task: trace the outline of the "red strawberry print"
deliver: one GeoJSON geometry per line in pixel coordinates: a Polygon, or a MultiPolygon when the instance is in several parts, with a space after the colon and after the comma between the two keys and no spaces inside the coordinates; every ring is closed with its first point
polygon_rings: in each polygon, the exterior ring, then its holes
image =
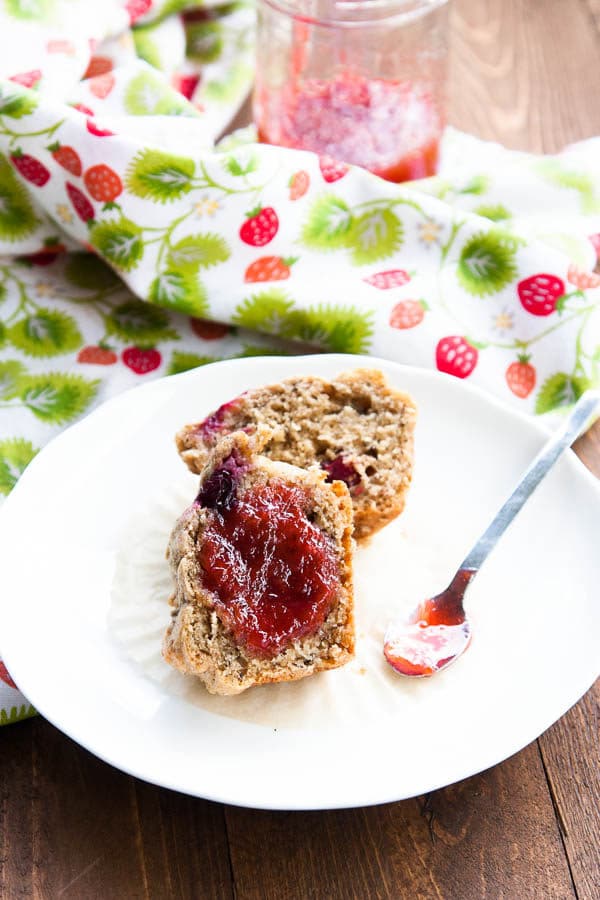
{"type": "Polygon", "coordinates": [[[279,221],[275,210],[271,207],[258,207],[247,214],[247,219],[241,227],[239,232],[241,240],[250,245],[259,247],[268,244],[275,236],[279,228],[279,221]]]}
{"type": "Polygon", "coordinates": [[[126,0],[125,8],[129,15],[130,21],[131,24],[146,13],[152,5],[152,0],[126,0]]]}
{"type": "Polygon", "coordinates": [[[587,290],[594,289],[600,286],[600,275],[593,272],[587,272],[572,263],[568,270],[568,281],[580,290],[587,290]]]}
{"type": "Polygon", "coordinates": [[[0,659],[0,679],[11,688],[18,689],[17,686],[10,675],[3,662],[0,659]]]}
{"type": "Polygon", "coordinates": [[[85,346],[79,352],[77,358],[77,362],[85,364],[104,365],[110,365],[115,364],[118,360],[117,354],[109,348],[100,346],[85,346]]]}
{"type": "Polygon", "coordinates": [[[190,324],[193,331],[197,336],[205,340],[217,340],[226,336],[229,332],[229,326],[218,322],[197,318],[190,318],[190,324]]]}
{"type": "Polygon", "coordinates": [[[172,79],[173,87],[181,93],[186,99],[191,100],[192,97],[200,81],[200,76],[196,74],[175,74],[172,79]]]}
{"type": "Polygon", "coordinates": [[[122,354],[122,359],[125,365],[138,375],[146,374],[157,369],[161,363],[161,354],[155,348],[147,349],[133,346],[125,349],[122,354]]]}
{"type": "Polygon", "coordinates": [[[76,47],[71,41],[60,39],[55,39],[47,42],[46,47],[47,52],[52,54],[55,53],[60,53],[72,56],[76,54],[76,47]]]}
{"type": "Polygon", "coordinates": [[[401,269],[394,269],[376,273],[368,277],[363,279],[367,283],[381,290],[385,290],[402,286],[410,281],[410,274],[401,269]]]}
{"type": "Polygon", "coordinates": [[[82,172],[82,165],[81,160],[77,152],[72,147],[60,144],[56,142],[47,147],[55,160],[60,166],[76,176],[80,176],[82,172]]]}
{"type": "Polygon", "coordinates": [[[294,201],[299,199],[306,194],[310,185],[310,178],[308,172],[301,170],[292,175],[288,184],[289,190],[289,200],[294,201]]]}
{"type": "Polygon", "coordinates": [[[87,197],[80,189],[68,182],[66,182],[66,189],[70,200],[78,216],[83,222],[87,222],[95,218],[95,212],[93,206],[87,197]]]}
{"type": "Polygon", "coordinates": [[[123,188],[122,183],[120,178],[111,168],[104,164],[100,164],[87,169],[84,175],[84,182],[87,189],[90,194],[95,200],[106,203],[112,203],[122,192],[123,188]]]}
{"type": "Polygon", "coordinates": [[[72,108],[78,111],[87,116],[94,116],[94,112],[88,107],[79,103],[75,103],[77,104],[72,104],[72,108]]]}
{"type": "Polygon", "coordinates": [[[597,258],[600,260],[600,232],[589,236],[588,238],[595,250],[597,258]]]}
{"type": "Polygon", "coordinates": [[[245,273],[244,281],[254,283],[259,282],[284,280],[290,277],[291,273],[290,267],[297,261],[296,258],[284,258],[277,256],[269,256],[259,258],[249,265],[245,273]]]}
{"type": "Polygon", "coordinates": [[[21,73],[10,76],[9,80],[19,84],[27,88],[33,88],[42,77],[42,73],[40,69],[36,69],[21,73]]]}
{"type": "Polygon", "coordinates": [[[102,75],[96,76],[90,79],[88,83],[90,92],[99,99],[103,99],[107,97],[114,87],[115,81],[115,76],[111,73],[107,73],[102,75]]]}
{"type": "Polygon", "coordinates": [[[529,361],[530,358],[526,353],[518,356],[518,360],[510,364],[507,369],[505,375],[506,381],[509,388],[514,395],[521,399],[525,399],[530,395],[534,388],[536,383],[536,371],[529,361]]]}
{"type": "Polygon", "coordinates": [[[436,366],[439,371],[461,378],[467,378],[474,370],[478,361],[478,351],[464,336],[449,336],[441,339],[438,343],[436,349],[436,366]]]}
{"type": "Polygon", "coordinates": [[[97,137],[113,136],[114,132],[110,131],[109,129],[105,129],[98,126],[94,120],[88,119],[86,123],[88,132],[97,137]]]}
{"type": "Polygon", "coordinates": [[[32,254],[22,257],[23,260],[32,265],[43,267],[52,264],[61,253],[66,252],[66,247],[62,244],[58,243],[56,239],[50,238],[45,240],[43,249],[32,254]]]}
{"type": "Polygon", "coordinates": [[[109,72],[113,69],[113,62],[109,57],[101,56],[91,56],[88,66],[83,76],[83,79],[93,78],[100,75],[103,75],[109,72]]]}
{"type": "Polygon", "coordinates": [[[12,162],[23,177],[29,182],[39,187],[44,186],[50,178],[50,172],[39,160],[27,154],[23,154],[21,150],[17,149],[10,157],[12,162]]]}
{"type": "Polygon", "coordinates": [[[417,326],[423,320],[426,310],[426,306],[423,301],[409,299],[400,302],[395,305],[391,312],[389,323],[391,327],[401,330],[409,329],[417,326]]]}
{"type": "Polygon", "coordinates": [[[538,316],[547,316],[556,311],[558,299],[565,294],[565,283],[555,275],[540,273],[523,280],[517,286],[518,295],[522,305],[530,314],[538,316]]]}
{"type": "Polygon", "coordinates": [[[344,177],[348,172],[350,167],[346,164],[338,161],[331,157],[326,155],[319,156],[319,166],[324,180],[328,183],[332,183],[344,177]]]}

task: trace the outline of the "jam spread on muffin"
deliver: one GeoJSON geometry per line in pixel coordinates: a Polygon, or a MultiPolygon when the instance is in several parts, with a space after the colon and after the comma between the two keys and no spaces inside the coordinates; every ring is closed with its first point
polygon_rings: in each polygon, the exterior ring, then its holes
{"type": "Polygon", "coordinates": [[[206,527],[198,553],[204,587],[213,593],[219,618],[240,644],[253,654],[272,657],[296,640],[317,631],[323,623],[337,598],[340,585],[339,565],[333,541],[309,518],[310,499],[304,487],[275,481],[253,484],[239,494],[240,461],[231,456],[214,471],[203,485],[197,502],[212,510],[212,516],[206,527]]]}

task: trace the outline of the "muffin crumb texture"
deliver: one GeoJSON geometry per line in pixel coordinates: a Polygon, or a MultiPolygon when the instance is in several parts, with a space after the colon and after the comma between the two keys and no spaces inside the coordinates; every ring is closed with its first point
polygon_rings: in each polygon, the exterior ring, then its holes
{"type": "Polygon", "coordinates": [[[212,451],[224,436],[238,430],[250,434],[267,429],[261,452],[270,459],[288,463],[304,469],[317,466],[325,472],[329,482],[342,481],[348,488],[353,506],[354,536],[359,541],[368,538],[402,512],[412,476],[414,430],[416,421],[416,406],[409,396],[390,387],[380,371],[369,369],[358,369],[343,373],[331,382],[315,376],[294,377],[275,384],[251,390],[227,402],[201,422],[185,426],[176,436],[177,450],[192,472],[202,472],[212,451]]]}
{"type": "MultiPolygon", "coordinates": [[[[236,694],[254,685],[295,680],[347,663],[354,653],[352,504],[347,486],[339,480],[328,484],[326,471],[314,467],[308,470],[261,455],[275,438],[270,428],[259,422],[250,434],[238,431],[223,435],[202,453],[203,465],[197,498],[178,520],[170,539],[167,555],[174,581],[172,620],[163,642],[163,658],[181,672],[197,675],[212,694],[236,694]]],[[[200,468],[200,455],[193,462],[200,468]]]]}

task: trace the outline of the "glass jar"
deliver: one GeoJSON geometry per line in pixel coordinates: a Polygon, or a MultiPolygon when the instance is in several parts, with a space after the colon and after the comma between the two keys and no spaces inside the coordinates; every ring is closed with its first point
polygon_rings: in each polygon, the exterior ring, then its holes
{"type": "Polygon", "coordinates": [[[440,137],[444,128],[447,48],[447,0],[258,0],[257,68],[253,106],[260,141],[314,151],[338,161],[359,165],[390,181],[399,182],[433,175],[437,168],[440,137]]]}

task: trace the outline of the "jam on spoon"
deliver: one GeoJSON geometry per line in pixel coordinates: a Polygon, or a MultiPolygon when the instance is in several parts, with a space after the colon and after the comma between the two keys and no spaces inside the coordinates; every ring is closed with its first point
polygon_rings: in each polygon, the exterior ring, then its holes
{"type": "Polygon", "coordinates": [[[562,428],[546,444],[530,465],[515,489],[461,565],[446,591],[422,602],[407,620],[395,620],[389,625],[384,640],[384,654],[388,662],[399,674],[414,677],[430,676],[450,665],[467,649],[471,639],[471,628],[463,606],[464,595],[469,585],[506,529],[565,449],[569,447],[600,402],[600,392],[587,391],[580,399],[562,428]]]}

